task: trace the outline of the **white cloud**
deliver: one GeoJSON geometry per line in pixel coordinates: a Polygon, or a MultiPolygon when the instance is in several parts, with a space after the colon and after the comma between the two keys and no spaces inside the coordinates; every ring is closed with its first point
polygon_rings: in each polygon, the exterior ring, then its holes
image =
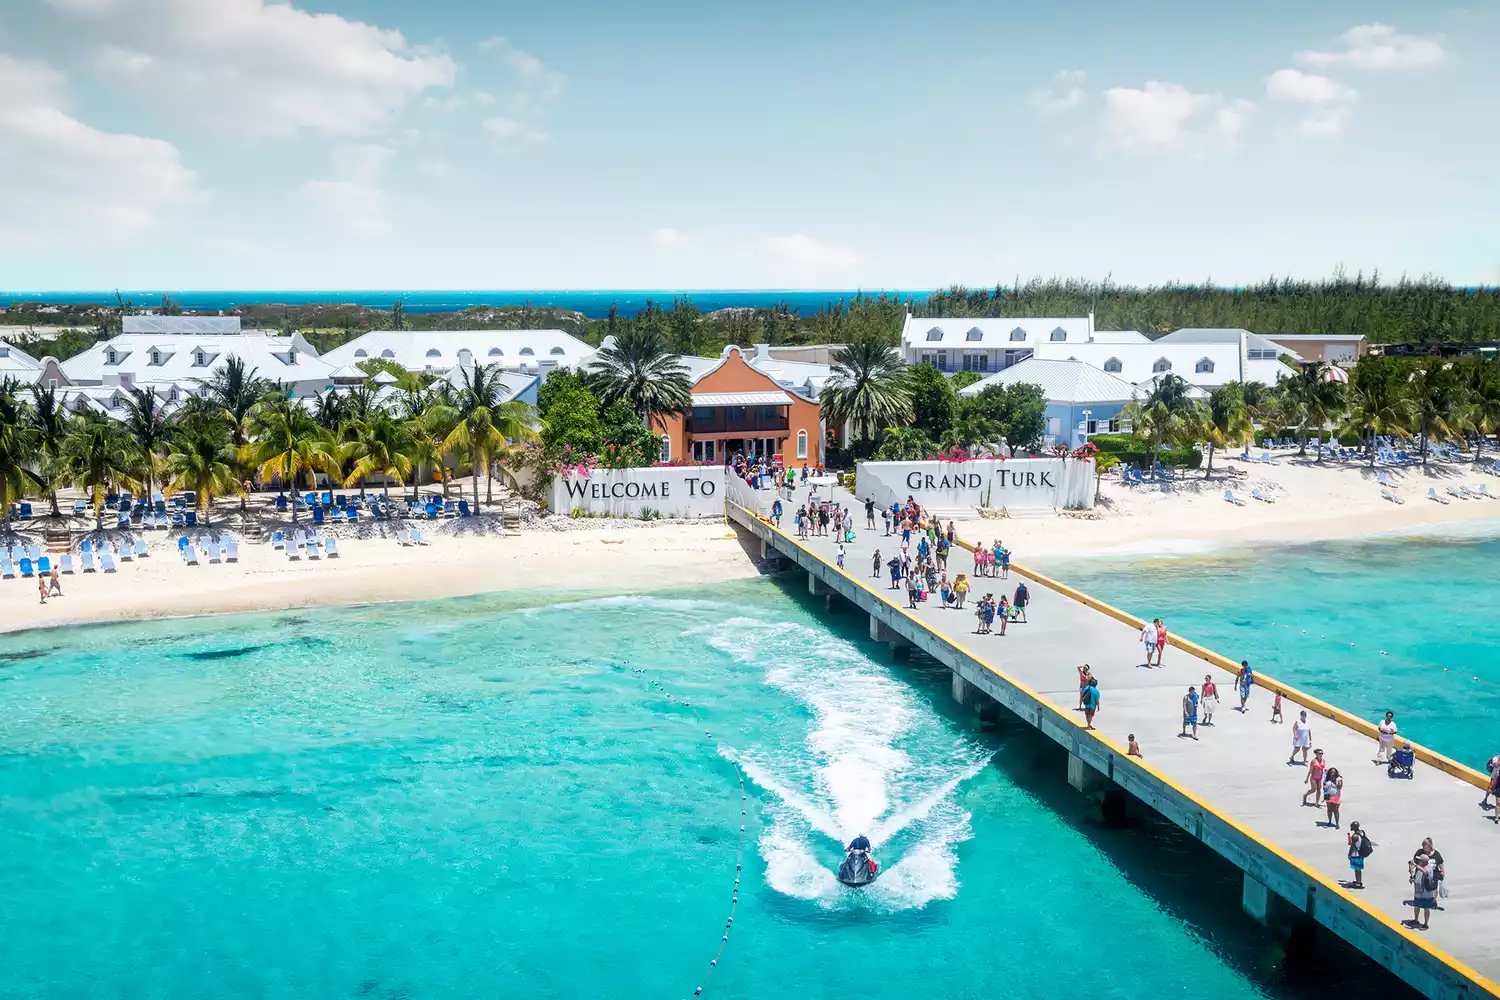
{"type": "Polygon", "coordinates": [[[1128,152],[1181,151],[1200,156],[1212,148],[1233,148],[1256,108],[1250,101],[1238,100],[1226,105],[1220,95],[1197,94],[1178,84],[1149,80],[1141,89],[1116,87],[1105,91],[1105,126],[1115,143],[1128,152]]]}
{"type": "Polygon", "coordinates": [[[1357,91],[1326,76],[1307,73],[1294,69],[1280,69],[1267,78],[1267,94],[1273,99],[1318,105],[1351,103],[1357,99],[1357,91]]]}
{"type": "Polygon", "coordinates": [[[334,156],[337,178],[330,180],[307,180],[302,186],[302,195],[329,224],[352,235],[369,238],[378,238],[389,234],[394,228],[394,210],[389,196],[382,184],[393,152],[389,147],[373,144],[346,146],[336,150],[334,156]]]}
{"type": "Polygon", "coordinates": [[[792,274],[798,279],[813,279],[849,271],[861,263],[862,257],[854,249],[820,241],[801,233],[763,238],[756,244],[760,254],[768,258],[781,269],[792,274]]]}
{"type": "Polygon", "coordinates": [[[689,235],[671,227],[661,227],[651,232],[651,240],[654,245],[660,248],[674,250],[692,249],[696,245],[697,241],[689,235]]]}
{"type": "Polygon", "coordinates": [[[524,123],[511,118],[493,117],[484,120],[481,125],[485,132],[490,135],[497,145],[506,148],[534,145],[545,142],[550,138],[546,132],[532,127],[524,123]]]}
{"type": "Polygon", "coordinates": [[[1082,85],[1086,78],[1086,73],[1081,70],[1066,70],[1055,74],[1046,86],[1033,91],[1030,96],[1030,105],[1039,112],[1047,115],[1063,113],[1078,108],[1085,102],[1086,98],[1082,85]]]}
{"type": "Polygon", "coordinates": [[[88,241],[109,243],[149,231],[176,208],[200,196],[194,173],[183,165],[178,149],[165,141],[128,134],[103,132],[68,114],[65,78],[44,64],[0,55],[0,196],[0,226],[8,233],[46,240],[57,234],[88,241]]]}
{"type": "Polygon", "coordinates": [[[1299,135],[1315,138],[1326,138],[1342,134],[1348,121],[1350,110],[1346,107],[1330,107],[1313,111],[1297,123],[1296,130],[1299,135]]]}
{"type": "Polygon", "coordinates": [[[106,79],[230,133],[249,138],[286,137],[303,130],[338,136],[357,136],[381,130],[396,112],[427,90],[452,86],[457,64],[443,52],[409,44],[401,33],[327,13],[309,13],[286,3],[255,0],[50,0],[53,6],[76,17],[109,39],[96,50],[95,65],[106,79]]]}
{"type": "Polygon", "coordinates": [[[1371,70],[1410,69],[1426,68],[1444,62],[1446,55],[1440,36],[1424,37],[1400,34],[1394,27],[1376,22],[1351,28],[1339,37],[1345,48],[1340,51],[1309,51],[1298,53],[1297,60],[1307,65],[1323,68],[1342,67],[1371,70]]]}
{"type": "Polygon", "coordinates": [[[480,50],[494,57],[509,69],[515,78],[516,88],[504,101],[503,108],[510,117],[522,117],[541,113],[559,98],[566,89],[568,82],[566,75],[550,68],[539,58],[514,46],[504,37],[494,36],[479,43],[480,50]]]}

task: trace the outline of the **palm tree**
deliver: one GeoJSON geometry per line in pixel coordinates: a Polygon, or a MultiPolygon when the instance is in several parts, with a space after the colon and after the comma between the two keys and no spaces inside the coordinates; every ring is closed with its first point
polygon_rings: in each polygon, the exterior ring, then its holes
{"type": "MultiPolygon", "coordinates": [[[[257,469],[257,476],[263,483],[277,477],[285,487],[297,491],[299,476],[306,471],[315,487],[315,473],[320,471],[332,477],[339,477],[341,473],[335,445],[329,432],[318,426],[299,402],[279,394],[268,397],[250,412],[250,423],[255,438],[237,450],[239,461],[257,469]]],[[[297,521],[297,505],[292,505],[292,520],[297,521]]]]}
{"type": "Polygon", "coordinates": [[[161,455],[171,435],[171,429],[154,389],[131,387],[124,401],[125,414],[122,423],[138,461],[137,470],[141,475],[144,485],[144,491],[148,500],[152,495],[156,476],[162,467],[161,455]]]}
{"type": "Polygon", "coordinates": [[[351,425],[353,439],[345,448],[343,457],[354,461],[352,470],[344,484],[346,488],[357,481],[363,497],[368,477],[379,475],[386,481],[385,496],[389,496],[388,483],[394,480],[398,486],[404,485],[413,470],[414,439],[408,425],[377,409],[369,418],[351,425]]]}
{"type": "Polygon", "coordinates": [[[57,496],[57,487],[60,476],[59,459],[63,444],[69,433],[70,418],[55,389],[50,386],[44,389],[39,383],[31,387],[33,403],[30,409],[30,418],[37,435],[37,460],[32,469],[39,485],[49,499],[52,517],[61,517],[57,496]]]}
{"type": "Polygon", "coordinates": [[[327,391],[317,398],[311,413],[313,420],[318,426],[331,433],[337,434],[346,422],[347,416],[347,408],[344,393],[327,391]]]}
{"type": "Polygon", "coordinates": [[[137,464],[132,442],[120,423],[90,410],[72,423],[71,433],[63,442],[59,457],[61,468],[70,481],[83,487],[90,493],[93,503],[97,527],[103,527],[101,510],[106,491],[112,485],[139,485],[131,476],[137,464]]]}
{"type": "Polygon", "coordinates": [[[691,407],[692,381],[685,366],[668,352],[660,331],[654,327],[636,325],[622,332],[612,345],[602,349],[596,354],[592,370],[592,380],[603,409],[620,402],[636,413],[646,427],[653,428],[655,418],[662,415],[686,412],[691,407]]]}
{"type": "Polygon", "coordinates": [[[1212,391],[1206,406],[1201,407],[1198,422],[1198,431],[1209,446],[1204,479],[1211,478],[1212,461],[1215,447],[1225,448],[1245,445],[1254,439],[1254,429],[1241,384],[1236,382],[1230,382],[1212,391]]]}
{"type": "Polygon", "coordinates": [[[1392,434],[1404,436],[1415,415],[1415,408],[1403,385],[1388,373],[1371,371],[1362,378],[1358,373],[1348,387],[1344,429],[1366,440],[1369,451],[1369,464],[1373,469],[1378,453],[1377,438],[1392,434]]]}
{"type": "Polygon", "coordinates": [[[1480,461],[1485,440],[1488,434],[1500,432],[1500,361],[1483,361],[1474,365],[1469,374],[1469,386],[1466,422],[1475,433],[1475,463],[1480,461]]]}
{"type": "Polygon", "coordinates": [[[458,421],[457,408],[442,401],[442,393],[434,393],[426,410],[409,422],[413,440],[413,458],[417,465],[417,474],[413,479],[413,502],[418,502],[422,468],[428,469],[434,480],[441,479],[444,499],[448,496],[450,478],[443,472],[446,452],[445,443],[458,421]]]}
{"type": "Polygon", "coordinates": [[[1125,414],[1132,424],[1133,433],[1149,437],[1151,441],[1150,453],[1154,462],[1164,441],[1173,442],[1185,436],[1192,428],[1193,401],[1190,397],[1192,387],[1180,376],[1168,372],[1157,377],[1145,401],[1131,403],[1125,409],[1125,414]]]}
{"type": "Polygon", "coordinates": [[[909,371],[896,352],[878,336],[860,336],[835,354],[829,378],[820,394],[821,409],[829,424],[835,426],[849,425],[854,440],[872,440],[882,429],[907,425],[913,420],[912,393],[909,371]]]}
{"type": "MultiPolygon", "coordinates": [[[[1310,430],[1323,428],[1338,421],[1342,414],[1344,405],[1343,383],[1330,380],[1326,375],[1328,366],[1322,363],[1309,364],[1280,384],[1280,393],[1283,411],[1298,424],[1301,443],[1300,455],[1305,456],[1306,441],[1310,430]]],[[[1323,436],[1320,432],[1316,461],[1321,462],[1323,436]]]]}
{"type": "Polygon", "coordinates": [[[1423,468],[1427,466],[1429,442],[1433,439],[1446,440],[1454,436],[1456,427],[1463,417],[1464,388],[1458,380],[1450,364],[1435,358],[1413,370],[1409,378],[1408,387],[1413,408],[1414,428],[1421,434],[1421,455],[1423,468]]]}
{"type": "Polygon", "coordinates": [[[246,444],[250,413],[272,387],[269,381],[256,375],[258,369],[248,368],[244,360],[232,354],[207,384],[207,398],[227,414],[232,441],[237,449],[246,444]]]}
{"type": "Polygon", "coordinates": [[[485,470],[487,484],[486,501],[490,500],[490,473],[495,457],[507,450],[510,442],[539,440],[535,410],[530,405],[516,401],[502,401],[506,392],[498,366],[476,365],[472,368],[459,368],[462,384],[457,391],[457,422],[444,442],[444,449],[450,452],[462,450],[471,456],[473,470],[474,509],[479,510],[478,482],[481,468],[485,470]]]}
{"type": "Polygon", "coordinates": [[[229,438],[227,427],[200,424],[174,436],[166,462],[168,481],[164,491],[170,495],[187,488],[195,491],[197,508],[202,513],[204,525],[210,524],[212,499],[215,494],[243,493],[244,489],[238,476],[236,450],[229,438]]]}
{"type": "Polygon", "coordinates": [[[20,384],[13,377],[0,378],[0,525],[8,530],[11,515],[10,497],[23,495],[26,479],[40,486],[40,481],[34,469],[39,453],[39,435],[29,413],[29,408],[20,397],[20,384]]]}

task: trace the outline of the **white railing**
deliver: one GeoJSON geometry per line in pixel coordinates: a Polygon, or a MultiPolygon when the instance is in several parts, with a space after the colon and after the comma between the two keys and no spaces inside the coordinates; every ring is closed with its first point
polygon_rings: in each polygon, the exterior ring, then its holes
{"type": "Polygon", "coordinates": [[[731,468],[727,473],[725,479],[726,483],[725,494],[726,500],[758,515],[764,514],[766,510],[758,491],[751,488],[731,468]]]}

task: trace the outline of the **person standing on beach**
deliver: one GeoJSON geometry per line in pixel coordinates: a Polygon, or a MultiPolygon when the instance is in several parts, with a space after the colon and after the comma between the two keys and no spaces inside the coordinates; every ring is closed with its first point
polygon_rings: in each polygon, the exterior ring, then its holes
{"type": "Polygon", "coordinates": [[[60,571],[59,567],[54,566],[51,571],[49,582],[48,597],[58,597],[63,596],[60,580],[60,571]]]}
{"type": "Polygon", "coordinates": [[[1314,750],[1313,757],[1309,765],[1307,787],[1302,798],[1302,806],[1311,805],[1315,808],[1321,804],[1322,785],[1326,769],[1326,763],[1324,759],[1323,750],[1319,748],[1314,750]],[[1311,796],[1312,802],[1308,801],[1311,796]]]}
{"type": "Polygon", "coordinates": [[[1387,711],[1383,720],[1377,726],[1378,733],[1377,756],[1374,761],[1377,765],[1389,762],[1393,752],[1398,728],[1392,711],[1387,711]]]}
{"type": "Polygon", "coordinates": [[[1083,707],[1086,723],[1086,729],[1091,730],[1095,728],[1092,724],[1094,717],[1100,706],[1100,694],[1095,678],[1090,674],[1083,692],[1083,707]]]}
{"type": "Polygon", "coordinates": [[[1243,714],[1247,711],[1246,707],[1250,692],[1254,682],[1254,673],[1247,660],[1242,660],[1241,668],[1237,677],[1237,684],[1240,701],[1239,711],[1243,714]]]}
{"type": "Polygon", "coordinates": [[[1297,764],[1297,754],[1300,749],[1302,756],[1301,765],[1306,766],[1308,762],[1308,755],[1311,744],[1311,729],[1307,719],[1307,712],[1303,710],[1293,724],[1292,730],[1293,742],[1291,755],[1287,761],[1289,765],[1297,764]]]}
{"type": "Polygon", "coordinates": [[[46,605],[48,592],[46,575],[38,574],[38,582],[40,602],[42,605],[46,605]]]}
{"type": "Polygon", "coordinates": [[[1326,825],[1334,829],[1340,829],[1340,822],[1339,815],[1344,784],[1343,779],[1337,768],[1329,768],[1325,773],[1323,783],[1323,795],[1324,805],[1327,811],[1328,821],[1326,825]]]}
{"type": "Polygon", "coordinates": [[[1208,727],[1213,726],[1212,718],[1218,707],[1218,695],[1217,688],[1210,674],[1206,674],[1201,690],[1200,709],[1202,713],[1202,725],[1208,727]]]}
{"type": "Polygon", "coordinates": [[[1197,715],[1200,698],[1195,688],[1191,685],[1182,700],[1182,729],[1180,736],[1185,737],[1189,735],[1188,730],[1190,726],[1192,730],[1191,738],[1198,739],[1197,732],[1197,715]]]}
{"type": "Polygon", "coordinates": [[[1154,619],[1145,623],[1142,629],[1139,638],[1145,650],[1145,659],[1144,666],[1149,669],[1152,665],[1152,658],[1157,648],[1157,633],[1154,619]]]}

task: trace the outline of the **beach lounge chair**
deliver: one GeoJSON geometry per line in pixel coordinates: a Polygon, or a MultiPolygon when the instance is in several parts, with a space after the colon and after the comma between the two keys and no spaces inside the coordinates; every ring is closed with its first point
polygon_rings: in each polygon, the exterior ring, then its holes
{"type": "Polygon", "coordinates": [[[430,545],[429,541],[418,528],[412,528],[410,532],[411,543],[418,545],[430,545]]]}
{"type": "Polygon", "coordinates": [[[300,537],[294,536],[288,540],[286,547],[286,552],[288,561],[300,561],[302,557],[300,537]]]}
{"type": "Polygon", "coordinates": [[[196,566],[200,564],[196,549],[190,543],[183,551],[183,556],[185,564],[189,566],[196,566]]]}
{"type": "Polygon", "coordinates": [[[285,534],[280,530],[275,530],[271,536],[271,544],[273,549],[285,549],[285,534]]]}
{"type": "Polygon", "coordinates": [[[317,506],[313,508],[312,515],[312,520],[315,525],[324,523],[325,517],[325,512],[323,506],[317,506]]]}
{"type": "Polygon", "coordinates": [[[347,521],[351,523],[357,523],[359,519],[359,513],[357,508],[352,506],[347,509],[346,516],[347,521]]]}
{"type": "Polygon", "coordinates": [[[225,545],[224,555],[225,561],[229,563],[237,563],[239,555],[238,545],[237,540],[230,538],[225,545]]]}
{"type": "Polygon", "coordinates": [[[1437,493],[1434,487],[1430,487],[1427,494],[1427,498],[1445,505],[1451,502],[1447,499],[1437,494],[1437,493]]]}
{"type": "Polygon", "coordinates": [[[15,567],[8,553],[0,549],[0,579],[14,579],[16,575],[15,567]]]}
{"type": "Polygon", "coordinates": [[[1258,488],[1252,488],[1251,493],[1252,498],[1272,505],[1276,502],[1274,498],[1264,493],[1258,488]]]}
{"type": "Polygon", "coordinates": [[[49,556],[41,556],[37,561],[37,574],[45,576],[50,575],[52,568],[51,561],[49,556]]]}
{"type": "Polygon", "coordinates": [[[197,527],[197,511],[189,508],[185,513],[185,522],[187,527],[197,527]]]}
{"type": "Polygon", "coordinates": [[[333,495],[331,491],[323,491],[321,499],[324,506],[333,506],[333,495]]]}
{"type": "Polygon", "coordinates": [[[278,495],[275,499],[275,510],[279,513],[285,513],[287,510],[287,498],[283,495],[278,495]]]}
{"type": "Polygon", "coordinates": [[[410,538],[408,529],[403,527],[395,533],[394,538],[403,548],[412,544],[410,538]]]}
{"type": "Polygon", "coordinates": [[[83,516],[87,510],[86,502],[82,498],[74,500],[73,511],[74,516],[83,516]]]}
{"type": "Polygon", "coordinates": [[[131,541],[126,539],[120,550],[120,562],[126,562],[132,561],[134,549],[131,541]]]}
{"type": "Polygon", "coordinates": [[[184,553],[191,543],[189,538],[185,535],[178,538],[177,545],[180,555],[184,553]]]}
{"type": "Polygon", "coordinates": [[[104,573],[114,573],[117,569],[114,556],[110,551],[102,549],[99,555],[101,568],[104,573]]]}
{"type": "Polygon", "coordinates": [[[460,499],[458,502],[458,515],[461,517],[470,517],[474,515],[466,500],[460,499]]]}
{"type": "Polygon", "coordinates": [[[150,554],[149,549],[144,539],[136,539],[134,543],[134,554],[137,559],[141,559],[148,558],[150,554]]]}
{"type": "Polygon", "coordinates": [[[74,561],[71,553],[65,553],[60,556],[58,569],[60,573],[66,575],[73,575],[75,572],[74,561]]]}
{"type": "Polygon", "coordinates": [[[32,507],[30,503],[19,503],[18,519],[24,521],[32,519],[32,507]]]}
{"type": "Polygon", "coordinates": [[[1231,490],[1227,489],[1223,491],[1223,498],[1225,501],[1237,506],[1244,506],[1246,501],[1234,496],[1231,490]]]}
{"type": "Polygon", "coordinates": [[[1470,499],[1465,494],[1456,490],[1452,487],[1446,487],[1445,490],[1449,496],[1459,499],[1470,499]]]}
{"type": "Polygon", "coordinates": [[[1388,501],[1398,504],[1404,504],[1404,500],[1399,495],[1394,493],[1389,490],[1382,489],[1381,494],[1382,498],[1388,501]]]}
{"type": "Polygon", "coordinates": [[[1495,499],[1500,499],[1500,495],[1492,493],[1488,490],[1487,483],[1481,483],[1476,487],[1472,488],[1470,492],[1477,497],[1495,499]]]}
{"type": "Polygon", "coordinates": [[[216,539],[210,539],[205,546],[208,564],[219,564],[222,558],[221,549],[216,539]]]}
{"type": "Polygon", "coordinates": [[[28,557],[24,557],[19,560],[20,574],[22,578],[29,578],[35,575],[32,560],[28,557]]]}
{"type": "Polygon", "coordinates": [[[311,561],[320,559],[319,539],[315,537],[311,537],[307,539],[306,548],[306,558],[311,561]]]}
{"type": "Polygon", "coordinates": [[[339,558],[339,553],[337,543],[337,538],[333,537],[329,537],[325,543],[325,554],[328,559],[339,558]]]}
{"type": "Polygon", "coordinates": [[[94,558],[94,554],[92,550],[88,548],[80,548],[80,563],[83,573],[90,573],[95,572],[94,558]]]}

